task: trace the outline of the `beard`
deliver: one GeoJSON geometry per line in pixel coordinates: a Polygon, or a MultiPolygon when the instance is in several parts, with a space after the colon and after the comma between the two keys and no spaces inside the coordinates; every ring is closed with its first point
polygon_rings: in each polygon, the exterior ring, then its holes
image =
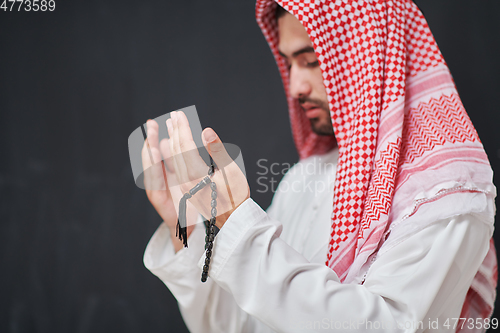
{"type": "Polygon", "coordinates": [[[331,118],[328,119],[330,119],[329,123],[324,123],[317,119],[310,119],[310,122],[312,131],[318,135],[323,136],[329,136],[334,135],[333,127],[332,125],[331,118]]]}
{"type": "Polygon", "coordinates": [[[328,104],[326,101],[305,97],[301,97],[303,98],[299,98],[299,102],[301,105],[307,102],[313,104],[317,106],[324,112],[324,116],[316,118],[309,119],[312,131],[318,135],[323,136],[329,136],[334,135],[333,127],[328,104]]]}

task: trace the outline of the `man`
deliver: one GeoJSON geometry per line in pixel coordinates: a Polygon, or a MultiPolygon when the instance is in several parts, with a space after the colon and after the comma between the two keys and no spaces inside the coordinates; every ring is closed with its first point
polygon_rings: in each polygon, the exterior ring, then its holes
{"type": "MultiPolygon", "coordinates": [[[[204,255],[204,227],[199,223],[189,228],[189,248],[183,249],[171,231],[176,222],[174,203],[206,174],[206,166],[193,151],[195,147],[187,120],[182,113],[173,113],[167,124],[170,140],[159,145],[154,139],[159,125],[148,121],[148,136],[153,153],[174,157],[167,173],[169,181],[181,183],[171,195],[148,192],[148,197],[165,221],[152,238],[145,255],[145,265],[164,282],[177,299],[188,328],[194,332],[291,332],[327,329],[346,331],[420,332],[433,331],[483,331],[488,328],[495,295],[496,275],[496,257],[492,243],[495,189],[491,181],[492,172],[480,141],[461,104],[447,68],[421,13],[410,0],[330,1],[311,3],[304,1],[280,1],[281,9],[271,0],[258,0],[256,8],[258,22],[276,58],[288,97],[293,134],[301,160],[282,181],[326,181],[323,174],[298,175],[292,171],[304,165],[313,165],[318,168],[338,161],[336,168],[329,168],[328,175],[335,174],[334,194],[278,191],[267,213],[252,201],[243,175],[225,152],[219,138],[211,128],[203,132],[204,143],[217,165],[224,165],[225,177],[219,169],[211,179],[221,191],[218,197],[223,214],[216,218],[220,231],[214,244],[207,284],[199,282],[204,255]],[[224,187],[224,183],[230,187],[231,201],[224,187]]],[[[207,216],[210,191],[202,191],[190,200],[194,207],[188,214],[195,218],[196,210],[207,216]]]]}

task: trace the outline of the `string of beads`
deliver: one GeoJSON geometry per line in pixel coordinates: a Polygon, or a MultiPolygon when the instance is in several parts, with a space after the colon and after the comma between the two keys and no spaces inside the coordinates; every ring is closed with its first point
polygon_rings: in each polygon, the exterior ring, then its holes
{"type": "Polygon", "coordinates": [[[210,184],[211,191],[211,216],[210,220],[205,221],[206,231],[205,246],[206,254],[205,263],[202,272],[201,281],[206,282],[208,274],[212,252],[213,243],[217,230],[215,223],[217,214],[217,188],[216,183],[211,181],[211,178],[216,170],[213,164],[212,164],[209,169],[208,175],[191,189],[186,193],[182,197],[179,204],[179,216],[176,230],[176,234],[183,243],[186,248],[187,246],[187,234],[186,211],[186,201],[202,189],[207,185],[210,184]]]}

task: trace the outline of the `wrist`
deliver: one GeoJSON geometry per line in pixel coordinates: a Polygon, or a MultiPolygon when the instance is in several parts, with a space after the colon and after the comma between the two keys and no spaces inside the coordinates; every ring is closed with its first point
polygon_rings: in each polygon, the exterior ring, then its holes
{"type": "Polygon", "coordinates": [[[232,213],[233,212],[234,212],[236,208],[225,213],[218,216],[217,215],[216,222],[215,224],[220,230],[229,218],[232,213]]]}
{"type": "Polygon", "coordinates": [[[223,226],[227,221],[233,212],[244,202],[251,197],[247,196],[247,198],[239,203],[236,207],[216,217],[216,225],[220,230],[223,226]]]}

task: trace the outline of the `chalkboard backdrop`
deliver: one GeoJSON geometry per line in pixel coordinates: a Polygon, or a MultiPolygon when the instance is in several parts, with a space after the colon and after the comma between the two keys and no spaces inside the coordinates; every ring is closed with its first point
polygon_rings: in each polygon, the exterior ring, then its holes
{"type": "MultiPolygon", "coordinates": [[[[270,202],[273,193],[257,183],[259,164],[292,163],[298,160],[290,133],[285,99],[278,72],[270,51],[254,19],[254,0],[184,1],[79,0],[69,1],[55,0],[56,8],[53,12],[0,11],[0,332],[93,332],[187,332],[174,299],[166,287],[143,267],[142,256],[147,242],[161,221],[141,189],[135,186],[128,155],[127,140],[129,134],[146,120],[189,105],[196,105],[202,125],[214,127],[223,140],[238,145],[242,150],[253,198],[265,208],[270,202]]],[[[467,0],[423,0],[417,2],[426,16],[452,72],[464,103],[478,131],[495,170],[500,171],[499,93],[500,89],[500,45],[499,24],[500,2],[467,0]]]]}

